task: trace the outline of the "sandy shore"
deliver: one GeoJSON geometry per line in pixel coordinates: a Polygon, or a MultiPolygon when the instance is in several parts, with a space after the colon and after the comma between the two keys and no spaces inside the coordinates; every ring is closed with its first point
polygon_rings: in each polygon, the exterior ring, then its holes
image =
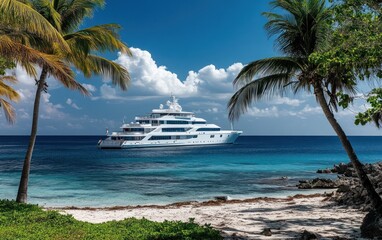
{"type": "Polygon", "coordinates": [[[87,208],[77,209],[72,207],[58,210],[61,212],[73,215],[76,219],[89,222],[96,223],[133,217],[138,218],[146,218],[155,221],[173,220],[188,221],[189,218],[194,218],[196,223],[203,224],[208,223],[215,228],[220,230],[227,239],[293,239],[299,234],[305,230],[317,233],[325,239],[329,239],[337,237],[341,237],[349,239],[355,239],[359,237],[359,228],[365,213],[357,210],[335,205],[334,202],[328,201],[324,195],[318,194],[312,195],[297,195],[293,197],[281,198],[259,198],[240,200],[197,202],[180,203],[163,206],[151,205],[153,206],[134,206],[103,208],[87,208]],[[273,236],[265,236],[261,233],[264,228],[270,228],[273,236]]]}

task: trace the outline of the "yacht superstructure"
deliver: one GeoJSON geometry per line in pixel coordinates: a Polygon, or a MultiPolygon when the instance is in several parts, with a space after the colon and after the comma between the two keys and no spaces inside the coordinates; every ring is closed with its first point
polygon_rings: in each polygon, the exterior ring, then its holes
{"type": "Polygon", "coordinates": [[[99,148],[131,148],[148,147],[171,146],[199,145],[220,144],[232,144],[243,131],[225,130],[221,130],[219,126],[207,123],[205,119],[201,118],[195,117],[194,113],[182,111],[182,107],[178,104],[178,99],[173,96],[171,101],[167,101],[167,109],[161,103],[158,109],[153,109],[149,116],[141,117],[135,117],[135,122],[127,124],[124,123],[121,127],[121,131],[109,133],[107,133],[107,138],[98,142],[99,148]]]}

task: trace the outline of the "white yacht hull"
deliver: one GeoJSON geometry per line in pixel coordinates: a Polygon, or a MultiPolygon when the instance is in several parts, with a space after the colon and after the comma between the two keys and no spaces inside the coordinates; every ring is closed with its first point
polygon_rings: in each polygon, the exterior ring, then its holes
{"type": "MultiPolygon", "coordinates": [[[[110,140],[112,139],[99,140],[98,147],[102,149],[110,149],[133,148],[137,148],[160,147],[183,146],[209,145],[228,144],[233,144],[242,132],[240,131],[225,131],[223,132],[217,132],[201,133],[197,135],[197,138],[183,139],[159,140],[145,140],[149,139],[150,135],[143,139],[139,141],[110,140]]],[[[178,135],[181,136],[186,136],[184,135],[178,135]]]]}

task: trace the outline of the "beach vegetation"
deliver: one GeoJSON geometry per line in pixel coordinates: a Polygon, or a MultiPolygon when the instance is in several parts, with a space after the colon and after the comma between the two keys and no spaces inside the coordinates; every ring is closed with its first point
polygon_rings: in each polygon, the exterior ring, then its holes
{"type": "Polygon", "coordinates": [[[97,240],[114,240],[123,239],[146,240],[164,239],[169,240],[173,239],[179,240],[183,239],[187,240],[196,239],[222,239],[219,232],[207,225],[201,226],[191,221],[187,222],[173,221],[155,222],[145,219],[130,218],[119,221],[112,221],[103,223],[95,224],[79,221],[74,218],[70,215],[65,215],[53,210],[44,210],[36,205],[18,203],[14,201],[4,200],[0,200],[0,239],[6,240],[15,239],[21,239],[57,240],[61,239],[72,240],[88,239],[97,240]]]}
{"type": "MultiPolygon", "coordinates": [[[[23,1],[27,6],[32,8],[40,14],[55,30],[64,41],[63,44],[68,50],[64,51],[53,41],[31,41],[32,46],[43,53],[55,56],[81,72],[85,77],[89,78],[95,75],[99,75],[111,79],[113,84],[119,86],[122,90],[126,90],[130,79],[128,72],[124,67],[119,64],[100,56],[99,53],[107,51],[119,51],[126,54],[131,54],[128,48],[121,40],[118,31],[121,27],[117,24],[106,24],[89,27],[85,29],[80,29],[80,26],[86,18],[92,17],[95,10],[104,6],[104,0],[37,0],[33,1],[23,1]]],[[[29,175],[32,156],[36,139],[38,124],[38,120],[41,94],[48,91],[48,86],[46,80],[49,74],[49,66],[43,63],[40,75],[36,81],[37,88],[34,103],[31,132],[28,148],[24,160],[23,168],[16,200],[18,202],[27,202],[27,196],[29,175]]],[[[70,79],[54,77],[67,88],[80,91],[83,95],[89,95],[89,92],[78,82],[73,78],[70,79]]]]}
{"type": "MultiPolygon", "coordinates": [[[[281,56],[255,60],[244,67],[237,76],[233,83],[237,90],[228,102],[229,116],[231,121],[238,119],[240,115],[244,113],[252,103],[262,99],[283,95],[290,91],[295,94],[305,90],[314,95],[326,118],[339,138],[363,186],[366,190],[375,210],[382,214],[382,199],[375,190],[344,131],[334,115],[338,108],[338,92],[352,95],[356,93],[356,78],[353,71],[347,64],[340,61],[331,63],[322,60],[322,56],[328,53],[332,47],[331,37],[335,32],[335,25],[332,9],[327,7],[325,0],[276,0],[271,2],[272,8],[276,8],[280,11],[263,13],[269,19],[265,26],[269,36],[275,37],[275,46],[282,54],[281,56]]],[[[343,55],[343,59],[347,59],[347,53],[339,51],[335,54],[343,55]]],[[[368,72],[359,68],[359,73],[367,76],[368,72]]],[[[363,55],[364,59],[371,56],[363,55]]],[[[351,31],[351,27],[345,31],[351,31]]]]}

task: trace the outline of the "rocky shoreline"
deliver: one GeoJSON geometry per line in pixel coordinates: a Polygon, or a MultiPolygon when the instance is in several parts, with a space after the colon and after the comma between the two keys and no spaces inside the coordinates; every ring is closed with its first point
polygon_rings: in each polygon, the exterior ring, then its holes
{"type": "MultiPolygon", "coordinates": [[[[338,173],[338,179],[334,180],[327,179],[323,178],[319,178],[309,181],[300,181],[299,188],[337,188],[337,190],[331,199],[339,204],[357,208],[368,212],[371,208],[371,203],[369,198],[368,198],[366,189],[363,188],[354,168],[351,163],[345,164],[341,163],[338,165],[336,165],[331,169],[318,170],[317,173],[338,173]]],[[[375,188],[377,193],[382,196],[382,162],[378,162],[371,164],[365,164],[364,169],[375,188]]]]}

